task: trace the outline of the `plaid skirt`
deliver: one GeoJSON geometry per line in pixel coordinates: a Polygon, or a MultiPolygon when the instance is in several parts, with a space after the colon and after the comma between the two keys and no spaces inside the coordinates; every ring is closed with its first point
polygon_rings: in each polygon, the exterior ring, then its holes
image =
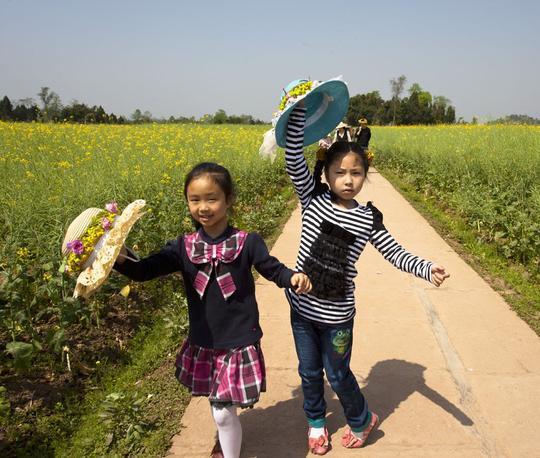
{"type": "Polygon", "coordinates": [[[176,363],[176,376],[179,381],[188,388],[193,396],[208,396],[211,403],[249,407],[254,405],[259,399],[260,393],[266,391],[265,368],[263,355],[259,343],[243,347],[227,350],[206,348],[191,344],[185,340],[177,356],[176,363]]]}

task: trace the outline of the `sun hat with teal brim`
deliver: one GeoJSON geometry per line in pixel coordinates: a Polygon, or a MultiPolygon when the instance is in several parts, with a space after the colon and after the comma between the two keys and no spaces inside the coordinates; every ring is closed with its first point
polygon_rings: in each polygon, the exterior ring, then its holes
{"type": "Polygon", "coordinates": [[[337,77],[323,82],[319,81],[299,80],[292,81],[283,89],[284,93],[281,99],[280,110],[274,115],[273,122],[277,144],[281,147],[285,147],[287,126],[291,112],[295,108],[299,101],[304,100],[304,105],[306,109],[306,121],[304,133],[304,146],[312,144],[323,138],[335,128],[347,113],[349,102],[349,93],[347,85],[341,78],[337,77]],[[303,87],[302,93],[295,95],[295,88],[303,87]]]}

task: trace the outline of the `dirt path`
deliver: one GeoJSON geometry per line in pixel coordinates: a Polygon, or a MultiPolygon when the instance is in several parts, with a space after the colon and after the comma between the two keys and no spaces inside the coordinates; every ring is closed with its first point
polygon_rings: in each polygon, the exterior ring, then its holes
{"type": "MultiPolygon", "coordinates": [[[[395,269],[370,245],[360,257],[357,282],[357,312],[354,336],[355,341],[351,366],[362,387],[371,409],[380,414],[381,424],[364,449],[358,451],[344,450],[339,443],[345,423],[340,404],[327,387],[328,423],[334,446],[327,456],[480,457],[538,457],[540,452],[536,437],[540,419],[540,339],[522,322],[497,293],[458,256],[384,178],[374,171],[360,196],[361,202],[371,200],[383,212],[385,225],[400,243],[412,252],[444,265],[453,277],[440,289],[395,269]]],[[[306,430],[293,341],[288,320],[289,307],[282,291],[261,277],[257,283],[262,326],[265,333],[263,342],[268,374],[268,389],[256,407],[241,414],[244,433],[243,457],[307,457],[306,430]]],[[[169,457],[208,457],[215,431],[206,398],[194,398],[187,408],[179,434],[174,437],[169,457]]],[[[289,266],[294,266],[300,234],[300,212],[296,209],[271,252],[289,266]]]]}

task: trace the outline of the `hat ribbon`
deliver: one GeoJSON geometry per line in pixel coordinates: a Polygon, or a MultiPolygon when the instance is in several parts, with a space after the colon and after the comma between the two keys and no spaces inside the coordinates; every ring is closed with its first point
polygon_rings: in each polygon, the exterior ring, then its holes
{"type": "Polygon", "coordinates": [[[318,108],[313,115],[310,116],[306,121],[305,128],[306,128],[318,121],[326,111],[330,102],[331,102],[335,99],[334,98],[326,93],[322,93],[324,97],[322,102],[318,108]]]}

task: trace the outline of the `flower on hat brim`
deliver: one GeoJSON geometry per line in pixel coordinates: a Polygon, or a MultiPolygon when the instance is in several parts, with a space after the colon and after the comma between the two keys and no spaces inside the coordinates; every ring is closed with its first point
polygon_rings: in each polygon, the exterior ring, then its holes
{"type": "Polygon", "coordinates": [[[290,91],[285,93],[281,100],[279,107],[279,111],[283,111],[286,107],[289,101],[294,100],[306,94],[312,90],[314,83],[313,81],[305,81],[293,87],[290,91]]]}
{"type": "Polygon", "coordinates": [[[119,214],[115,220],[112,228],[104,239],[102,244],[95,254],[95,258],[90,266],[86,267],[78,276],[73,295],[76,297],[81,297],[88,298],[93,292],[97,290],[106,279],[112,269],[126,238],[135,222],[145,213],[141,211],[146,204],[144,200],[140,199],[132,202],[119,214]]]}
{"type": "Polygon", "coordinates": [[[94,250],[95,246],[98,242],[112,227],[115,219],[119,210],[117,204],[114,202],[106,205],[106,209],[94,216],[82,236],[78,239],[68,242],[66,246],[69,252],[66,258],[66,271],[73,274],[78,274],[82,269],[94,250]],[[109,211],[107,208],[115,211],[109,211]]]}

